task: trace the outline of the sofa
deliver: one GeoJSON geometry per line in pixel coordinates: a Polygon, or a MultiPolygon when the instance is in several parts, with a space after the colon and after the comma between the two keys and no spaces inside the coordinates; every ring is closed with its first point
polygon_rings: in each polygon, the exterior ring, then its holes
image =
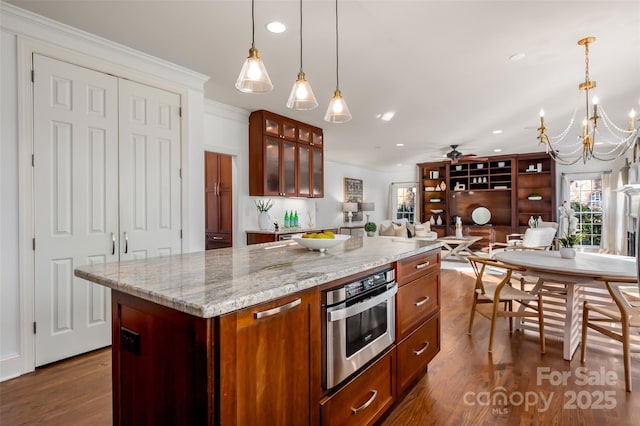
{"type": "Polygon", "coordinates": [[[438,238],[437,233],[431,230],[429,222],[422,224],[416,223],[412,224],[406,219],[399,219],[397,220],[386,220],[378,224],[377,235],[379,237],[386,237],[414,239],[424,241],[433,241],[438,238]]]}

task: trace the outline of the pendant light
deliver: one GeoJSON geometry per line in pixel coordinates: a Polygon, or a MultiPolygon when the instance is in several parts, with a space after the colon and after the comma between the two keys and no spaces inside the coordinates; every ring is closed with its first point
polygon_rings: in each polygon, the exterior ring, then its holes
{"type": "Polygon", "coordinates": [[[336,20],[335,18],[336,26],[336,90],[335,90],[324,118],[325,121],[333,123],[339,123],[349,121],[352,117],[348,107],[339,89],[339,62],[338,39],[338,0],[336,0],[336,20]]]}
{"type": "Polygon", "coordinates": [[[243,65],[235,85],[238,90],[248,93],[264,93],[272,90],[273,86],[265,67],[259,56],[258,49],[255,48],[255,30],[254,7],[254,0],[251,1],[252,13],[252,45],[249,51],[249,55],[243,65]]]}
{"type": "Polygon", "coordinates": [[[300,70],[298,74],[297,79],[293,86],[286,105],[287,108],[299,110],[308,110],[316,108],[319,105],[309,83],[306,79],[305,73],[303,72],[302,59],[302,54],[303,50],[302,45],[302,0],[300,0],[300,70]]]}

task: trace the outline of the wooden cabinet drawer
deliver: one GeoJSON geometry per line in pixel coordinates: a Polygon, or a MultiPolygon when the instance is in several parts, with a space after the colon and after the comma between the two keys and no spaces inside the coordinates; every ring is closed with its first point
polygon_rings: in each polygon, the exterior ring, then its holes
{"type": "Polygon", "coordinates": [[[326,425],[347,425],[351,426],[372,424],[395,402],[395,374],[396,362],[395,347],[385,355],[332,396],[325,399],[321,404],[321,424],[326,425]]]}
{"type": "Polygon", "coordinates": [[[206,249],[224,248],[232,246],[231,234],[206,232],[206,249]]]}
{"type": "Polygon", "coordinates": [[[440,273],[436,270],[425,276],[422,276],[415,280],[399,288],[396,298],[396,338],[398,342],[408,335],[423,322],[439,309],[440,303],[440,273]]]}
{"type": "Polygon", "coordinates": [[[422,325],[412,334],[397,346],[397,363],[398,395],[400,395],[418,378],[426,371],[427,364],[440,351],[440,315],[439,313],[422,325]]]}
{"type": "Polygon", "coordinates": [[[440,268],[440,249],[437,249],[404,259],[397,262],[397,275],[396,280],[399,286],[409,283],[419,277],[429,273],[440,268]]]}

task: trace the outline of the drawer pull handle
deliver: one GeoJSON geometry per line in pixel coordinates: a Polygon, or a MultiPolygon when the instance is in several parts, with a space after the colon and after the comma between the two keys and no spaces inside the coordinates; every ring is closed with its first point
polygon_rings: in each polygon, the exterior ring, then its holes
{"type": "Polygon", "coordinates": [[[372,394],[371,398],[364,403],[364,404],[357,408],[351,408],[352,412],[354,415],[370,406],[376,398],[378,393],[377,390],[371,390],[372,394]]]}
{"type": "Polygon", "coordinates": [[[291,309],[301,303],[301,298],[299,298],[287,304],[280,306],[264,311],[254,313],[254,318],[259,319],[275,315],[287,310],[291,309]]]}
{"type": "Polygon", "coordinates": [[[422,306],[430,300],[430,296],[425,296],[419,301],[415,303],[415,306],[418,307],[422,306]]]}
{"type": "Polygon", "coordinates": [[[428,341],[426,343],[425,341],[423,348],[419,349],[420,350],[415,350],[413,351],[416,356],[420,356],[421,355],[426,351],[430,344],[428,341]]]}
{"type": "Polygon", "coordinates": [[[422,263],[415,266],[416,269],[422,269],[430,265],[430,262],[428,261],[423,263],[422,263]]]}
{"type": "Polygon", "coordinates": [[[211,238],[214,240],[222,240],[223,238],[224,237],[214,236],[211,238]]]}

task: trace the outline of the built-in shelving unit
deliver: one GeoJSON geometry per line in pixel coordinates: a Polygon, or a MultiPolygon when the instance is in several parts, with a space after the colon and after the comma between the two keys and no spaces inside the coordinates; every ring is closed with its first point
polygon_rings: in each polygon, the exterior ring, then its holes
{"type": "Polygon", "coordinates": [[[431,227],[441,236],[455,234],[455,217],[461,217],[464,234],[483,236],[482,246],[487,246],[492,241],[506,241],[506,235],[524,231],[531,216],[548,221],[556,221],[555,192],[555,163],[544,153],[533,153],[490,157],[485,160],[454,163],[448,162],[423,163],[418,165],[421,178],[421,223],[440,216],[443,223],[431,227]],[[473,211],[479,207],[486,207],[491,213],[491,219],[489,223],[482,225],[475,224],[472,217],[473,211]],[[441,214],[434,214],[433,210],[442,210],[441,214]]]}

